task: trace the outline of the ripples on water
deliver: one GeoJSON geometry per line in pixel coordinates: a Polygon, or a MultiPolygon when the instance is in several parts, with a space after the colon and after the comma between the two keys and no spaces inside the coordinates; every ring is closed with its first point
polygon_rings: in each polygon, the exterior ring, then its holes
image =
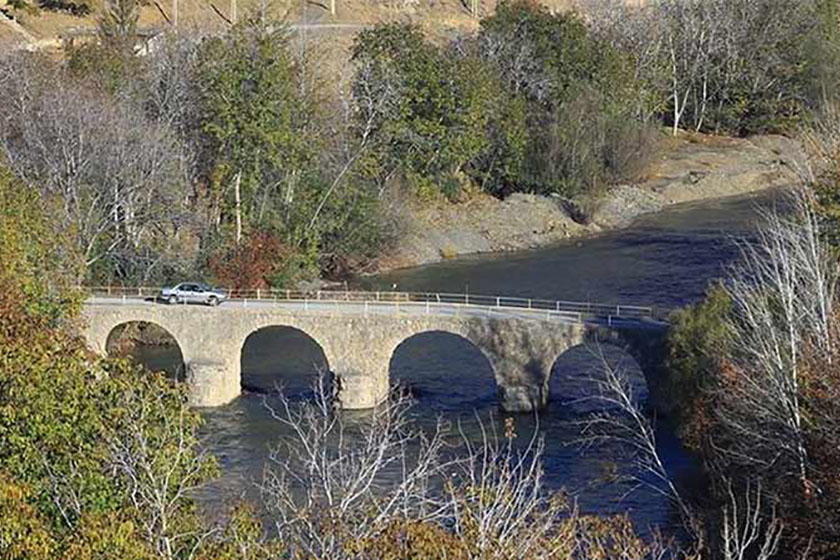
{"type": "MultiPolygon", "coordinates": [[[[507,255],[470,258],[392,273],[359,282],[365,288],[386,289],[396,282],[400,290],[464,292],[649,305],[674,308],[700,299],[709,281],[721,275],[724,266],[738,255],[732,239],[753,231],[756,207],[776,204],[777,198],[772,194],[685,206],[642,219],[631,228],[546,249],[507,255]]],[[[281,425],[271,418],[264,404],[276,383],[295,398],[306,399],[316,370],[327,367],[321,348],[306,335],[289,327],[263,330],[250,337],[242,354],[244,394],[230,405],[203,411],[206,422],[203,432],[224,473],[201,496],[209,505],[240,496],[255,496],[254,483],[260,479],[269,449],[284,433],[281,425]]],[[[519,440],[525,443],[537,424],[546,441],[545,458],[546,482],[553,488],[565,487],[577,500],[582,511],[602,513],[628,511],[640,530],[653,525],[668,525],[674,518],[665,499],[650,491],[639,491],[626,496],[627,484],[602,484],[603,475],[631,472],[631,467],[617,450],[593,447],[585,451],[573,444],[579,435],[575,424],[589,409],[578,399],[592,387],[584,380],[596,362],[588,348],[578,347],[565,352],[552,368],[550,405],[536,417],[527,414],[514,416],[519,440]]],[[[469,436],[478,439],[478,418],[501,422],[506,415],[498,409],[497,391],[489,363],[478,349],[455,335],[432,333],[415,336],[396,349],[391,366],[392,381],[407,385],[417,402],[412,411],[419,425],[432,429],[439,414],[454,424],[460,422],[469,436]]],[[[690,455],[682,449],[671,428],[663,424],[658,431],[659,450],[671,475],[680,483],[689,487],[696,472],[690,455]]],[[[621,360],[643,381],[637,365],[616,349],[610,352],[610,360],[621,360]]],[[[140,360],[157,359],[156,368],[167,360],[153,350],[140,360]]]]}

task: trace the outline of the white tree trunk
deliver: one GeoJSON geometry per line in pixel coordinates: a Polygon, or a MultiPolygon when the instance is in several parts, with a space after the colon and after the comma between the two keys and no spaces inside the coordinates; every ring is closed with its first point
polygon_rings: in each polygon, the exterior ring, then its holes
{"type": "Polygon", "coordinates": [[[241,172],[238,172],[235,179],[235,204],[236,226],[236,244],[239,245],[241,241],[242,233],[241,203],[241,172]]]}

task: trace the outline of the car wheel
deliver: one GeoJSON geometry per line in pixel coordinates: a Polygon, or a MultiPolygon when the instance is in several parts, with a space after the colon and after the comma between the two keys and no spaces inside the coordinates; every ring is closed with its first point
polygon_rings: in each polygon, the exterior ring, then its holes
{"type": "Polygon", "coordinates": [[[177,302],[177,297],[174,295],[170,295],[167,300],[168,304],[176,304],[177,302]]]}
{"type": "Polygon", "coordinates": [[[208,300],[208,304],[213,307],[214,307],[219,305],[219,301],[217,297],[213,296],[210,296],[208,300]]]}

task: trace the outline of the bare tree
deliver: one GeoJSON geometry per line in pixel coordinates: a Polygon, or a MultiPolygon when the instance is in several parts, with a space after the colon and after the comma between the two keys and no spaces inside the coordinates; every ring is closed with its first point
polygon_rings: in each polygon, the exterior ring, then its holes
{"type": "Polygon", "coordinates": [[[516,435],[512,418],[506,418],[503,438],[479,421],[482,436],[475,446],[462,431],[462,438],[465,448],[464,459],[459,465],[459,484],[449,486],[453,519],[456,533],[473,534],[476,541],[476,547],[482,558],[550,558],[570,545],[566,539],[558,539],[552,543],[551,537],[557,534],[557,518],[568,510],[562,496],[547,494],[543,488],[543,471],[542,460],[544,443],[537,428],[523,450],[515,444],[516,435]]]}
{"type": "MultiPolygon", "coordinates": [[[[781,2],[770,0],[652,0],[633,6],[619,0],[579,0],[579,4],[593,30],[603,39],[632,54],[638,77],[653,89],[653,94],[668,95],[674,135],[682,127],[690,126],[698,131],[708,126],[739,127],[744,107],[771,113],[768,118],[779,118],[776,114],[802,102],[809,94],[800,70],[807,57],[805,37],[819,35],[820,21],[818,3],[812,0],[781,2]]],[[[654,111],[662,110],[659,102],[653,102],[654,111]]]]}
{"type": "Polygon", "coordinates": [[[634,471],[626,475],[631,485],[626,495],[644,487],[666,498],[675,505],[685,527],[696,541],[698,547],[702,547],[703,537],[701,521],[689,502],[684,498],[666,470],[658,448],[655,427],[642,403],[638,380],[633,379],[624,364],[616,363],[607,356],[602,345],[596,344],[591,349],[591,353],[597,360],[598,366],[593,369],[588,378],[591,394],[580,399],[595,404],[598,409],[582,421],[581,444],[588,445],[603,443],[617,443],[632,455],[634,471]]]}
{"type": "Polygon", "coordinates": [[[195,437],[196,413],[190,409],[184,400],[173,415],[169,396],[158,394],[140,394],[129,390],[124,395],[125,403],[124,414],[120,415],[118,428],[109,438],[110,464],[115,473],[124,480],[127,488],[126,494],[140,521],[145,538],[162,559],[194,558],[204,540],[213,532],[191,517],[190,505],[194,491],[205,482],[214,465],[213,459],[198,447],[195,437]]]}
{"type": "Polygon", "coordinates": [[[279,406],[270,408],[273,417],[292,431],[293,437],[284,438],[270,456],[261,488],[263,504],[272,519],[277,538],[284,540],[306,557],[347,558],[346,543],[361,541],[372,536],[394,518],[434,519],[442,515],[443,507],[439,499],[433,495],[430,483],[446,466],[440,456],[443,439],[439,430],[427,437],[409,426],[408,397],[400,393],[355,425],[349,425],[343,414],[334,407],[326,375],[321,375],[316,385],[315,402],[293,403],[280,393],[279,406]],[[410,451],[411,444],[418,444],[418,449],[410,451]],[[389,477],[397,482],[387,482],[389,477]]]}
{"type": "Polygon", "coordinates": [[[646,84],[646,88],[639,88],[640,97],[637,102],[636,114],[641,121],[648,122],[659,112],[664,110],[664,100],[655,100],[656,91],[667,91],[669,87],[667,65],[664,61],[667,47],[664,24],[657,11],[650,9],[641,9],[639,5],[632,4],[624,0],[580,0],[577,6],[585,17],[589,27],[599,40],[612,44],[620,52],[631,53],[635,80],[639,84],[646,84]]]}
{"type": "MultiPolygon", "coordinates": [[[[399,83],[396,76],[374,76],[374,71],[370,64],[362,64],[356,71],[351,88],[347,88],[345,81],[339,82],[339,116],[332,121],[335,123],[332,137],[338,141],[338,150],[328,150],[327,168],[334,170],[329,186],[320,198],[309,222],[308,229],[313,229],[317,224],[324,207],[360,158],[369,150],[369,144],[376,127],[383,117],[393,111],[399,94],[399,83]]],[[[379,195],[381,199],[384,186],[380,186],[379,195]]]]}
{"type": "Polygon", "coordinates": [[[165,126],[150,123],[135,109],[78,83],[63,71],[45,64],[45,69],[36,68],[40,62],[13,57],[2,60],[0,64],[16,67],[17,79],[2,82],[4,103],[0,107],[0,149],[10,167],[24,180],[40,189],[43,196],[58,201],[63,214],[56,218],[63,227],[75,234],[78,249],[88,267],[118,254],[123,249],[133,249],[172,233],[173,225],[183,208],[185,182],[178,142],[165,126]]]}
{"type": "Polygon", "coordinates": [[[660,542],[649,544],[638,538],[627,518],[601,519],[581,516],[562,494],[546,491],[543,482],[543,442],[538,429],[525,443],[520,442],[512,418],[505,419],[502,435],[478,417],[481,436],[476,440],[460,429],[452,434],[440,420],[429,434],[412,425],[409,399],[398,390],[384,406],[352,421],[334,406],[332,389],[322,375],[316,383],[314,402],[293,403],[281,394],[278,405],[269,407],[275,419],[292,431],[272,453],[261,485],[262,502],[275,534],[293,557],[349,558],[358,559],[394,557],[375,553],[383,546],[394,555],[400,546],[384,542],[394,526],[407,530],[418,525],[443,531],[449,544],[435,540],[438,546],[453,546],[438,557],[497,559],[528,558],[534,559],[599,557],[632,560],[668,557],[669,548],[660,542]]]}
{"type": "Polygon", "coordinates": [[[719,390],[721,405],[718,416],[727,433],[727,443],[719,449],[734,463],[761,469],[780,477],[793,476],[798,478],[806,495],[812,492],[806,443],[807,421],[803,412],[802,395],[807,351],[813,351],[830,362],[836,351],[833,325],[837,292],[838,270],[828,250],[821,242],[818,218],[806,193],[801,192],[796,199],[796,218],[785,218],[774,212],[768,214],[759,230],[757,243],[742,244],[740,262],[733,268],[726,288],[733,302],[735,312],[731,327],[732,365],[719,390]]]}
{"type": "Polygon", "coordinates": [[[723,508],[721,536],[722,560],[770,560],[776,556],[783,530],[783,525],[776,515],[776,508],[772,506],[768,520],[764,519],[765,509],[762,505],[762,497],[761,484],[747,484],[743,494],[743,499],[739,499],[729,481],[727,485],[728,502],[723,508]]]}

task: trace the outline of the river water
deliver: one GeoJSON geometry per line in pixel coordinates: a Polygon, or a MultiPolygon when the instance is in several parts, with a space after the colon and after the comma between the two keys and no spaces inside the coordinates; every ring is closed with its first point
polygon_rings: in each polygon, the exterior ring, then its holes
{"type": "MultiPolygon", "coordinates": [[[[468,257],[358,280],[360,288],[467,293],[657,306],[668,310],[699,300],[711,279],[717,278],[737,255],[736,238],[748,237],[756,222],[759,210],[779,203],[778,193],[767,193],[679,206],[638,220],[629,228],[542,249],[511,254],[468,257]]],[[[277,384],[295,398],[305,399],[316,371],[328,367],[318,344],[300,331],[281,327],[261,330],[249,338],[242,353],[243,395],[227,406],[205,410],[203,432],[210,450],[218,456],[223,476],[201,494],[207,505],[254,494],[270,449],[284,433],[279,423],[272,419],[264,404],[277,384]]],[[[545,467],[548,486],[565,489],[586,513],[628,512],[641,532],[654,525],[668,527],[675,519],[666,500],[650,489],[628,493],[629,484],[615,482],[615,474],[633,474],[633,466],[621,449],[600,447],[580,448],[576,423],[588,409],[576,400],[591,388],[585,378],[595,365],[591,348],[579,347],[564,353],[553,367],[550,387],[551,401],[538,417],[528,414],[514,416],[517,434],[524,442],[537,425],[546,442],[545,467]]],[[[502,421],[506,415],[499,410],[492,370],[481,353],[468,342],[453,335],[430,333],[411,338],[397,349],[391,363],[391,379],[410,387],[417,401],[412,412],[420,425],[430,427],[440,415],[454,423],[461,422],[468,437],[478,437],[478,417],[487,425],[502,421]]],[[[658,422],[658,448],[672,477],[688,489],[696,482],[697,469],[692,457],[681,446],[667,420],[658,422]]],[[[178,350],[138,349],[136,358],[156,368],[170,367],[179,360],[178,350]]],[[[606,349],[611,360],[620,361],[640,380],[644,380],[635,363],[617,349],[606,349]]]]}

